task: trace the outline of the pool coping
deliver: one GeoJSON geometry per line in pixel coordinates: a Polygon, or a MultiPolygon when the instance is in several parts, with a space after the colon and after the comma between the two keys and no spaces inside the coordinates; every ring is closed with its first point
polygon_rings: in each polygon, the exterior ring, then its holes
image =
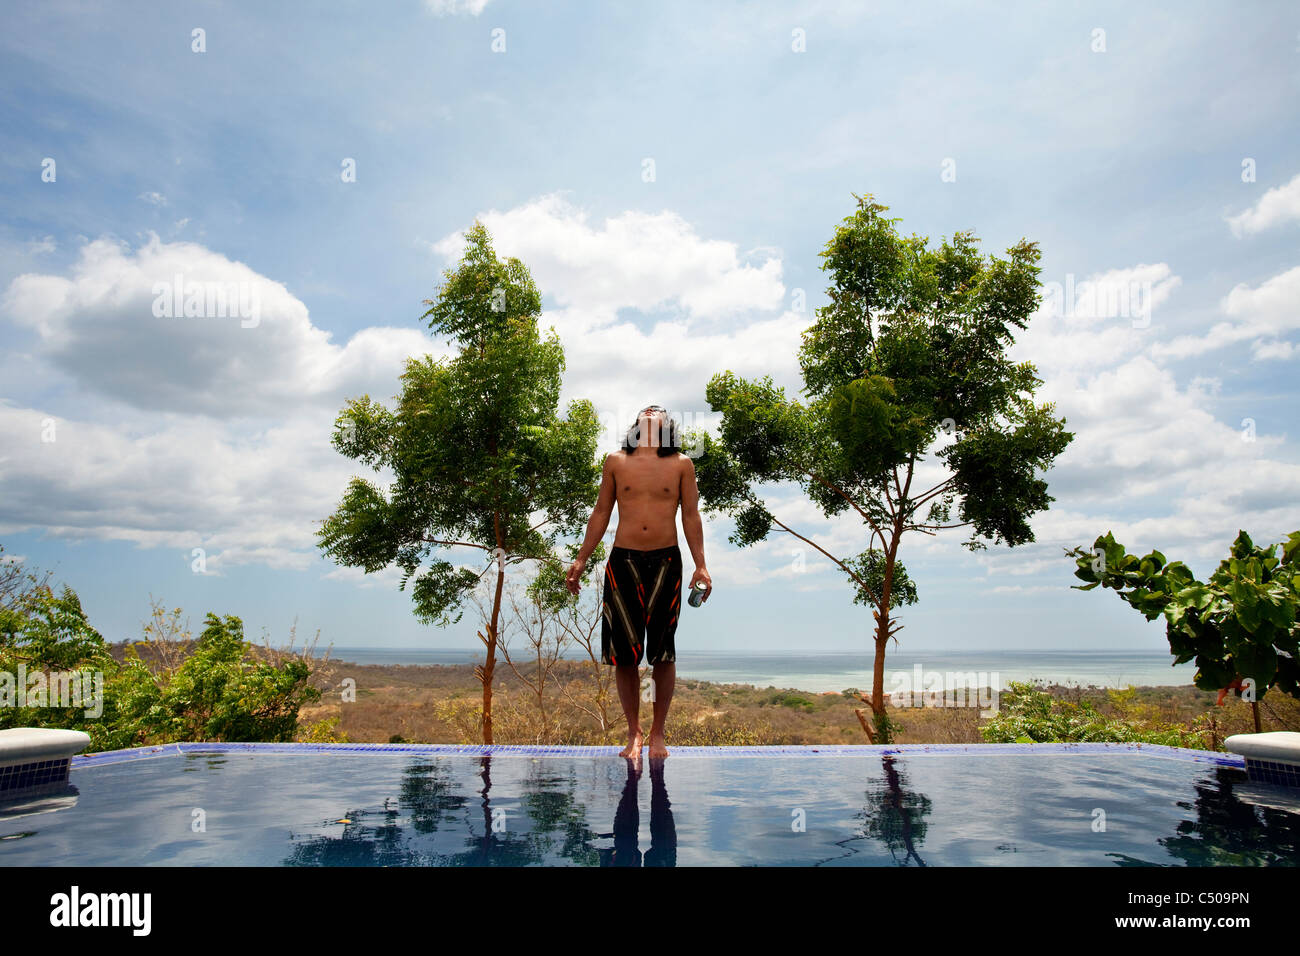
{"type": "MultiPolygon", "coordinates": [[[[1078,743],[1016,743],[960,744],[712,746],[670,746],[670,756],[683,758],[761,756],[788,756],[828,758],[854,756],[919,755],[1053,755],[1076,753],[1116,755],[1136,753],[1156,757],[1246,769],[1245,758],[1241,755],[1141,743],[1082,742],[1078,743]]],[[[369,753],[425,755],[565,757],[615,757],[621,748],[616,745],[600,746],[336,743],[202,742],[185,742],[76,755],[72,758],[71,770],[129,761],[195,753],[261,752],[266,753],[355,755],[369,753]]]]}

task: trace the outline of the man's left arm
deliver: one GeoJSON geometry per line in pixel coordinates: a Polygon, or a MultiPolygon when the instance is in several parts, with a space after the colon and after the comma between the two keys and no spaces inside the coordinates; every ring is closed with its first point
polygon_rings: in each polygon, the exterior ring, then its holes
{"type": "Polygon", "coordinates": [[[693,587],[697,582],[703,584],[706,589],[703,600],[707,600],[712,588],[711,579],[705,565],[702,518],[698,509],[699,493],[693,460],[683,455],[683,469],[680,481],[683,530],[695,564],[695,570],[689,586],[693,587]]]}

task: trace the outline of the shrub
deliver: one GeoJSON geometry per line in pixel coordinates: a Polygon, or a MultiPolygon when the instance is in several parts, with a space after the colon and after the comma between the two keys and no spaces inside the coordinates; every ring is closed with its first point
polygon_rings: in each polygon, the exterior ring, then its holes
{"type": "MultiPolygon", "coordinates": [[[[161,656],[163,665],[152,671],[132,645],[125,661],[116,661],[103,637],[89,622],[76,593],[66,586],[57,594],[43,581],[27,573],[26,584],[10,570],[0,586],[0,728],[45,727],[80,730],[90,735],[89,752],[181,741],[293,741],[301,705],[320,700],[320,691],[309,686],[310,666],[298,657],[279,663],[249,660],[239,617],[207,615],[205,629],[192,653],[182,661],[170,653],[185,642],[147,641],[161,656]],[[82,699],[66,707],[55,692],[54,673],[82,675],[82,699]],[[17,707],[20,676],[26,705],[17,707]]],[[[333,734],[333,727],[316,725],[309,734],[333,734]]],[[[164,636],[151,625],[145,632],[158,639],[164,636]]]]}
{"type": "Polygon", "coordinates": [[[133,666],[122,666],[112,657],[102,636],[90,624],[75,592],[66,586],[58,595],[43,582],[0,607],[0,730],[21,727],[45,727],[85,731],[91,738],[90,751],[128,748],[140,742],[135,728],[132,690],[142,677],[133,666]],[[57,706],[51,672],[78,673],[82,682],[81,700],[70,706],[57,706]],[[18,706],[18,685],[21,679],[26,706],[18,706]],[[43,675],[38,685],[29,680],[37,672],[43,675]],[[40,685],[48,688],[39,695],[32,693],[40,685]],[[100,701],[87,700],[98,692],[100,701]]]}
{"type": "MultiPolygon", "coordinates": [[[[174,671],[160,673],[155,680],[139,681],[133,701],[140,716],[140,730],[151,742],[190,741],[293,741],[300,706],[320,700],[320,691],[307,685],[311,670],[304,660],[293,658],[278,664],[246,660],[242,621],[237,616],[206,614],[206,626],[193,653],[174,671]]],[[[133,647],[134,660],[140,660],[133,647]]]]}
{"type": "Polygon", "coordinates": [[[1141,742],[1174,746],[1199,746],[1200,733],[1171,725],[1140,726],[1102,714],[1087,700],[1072,702],[1059,700],[1039,687],[1029,683],[1011,682],[1009,692],[1003,694],[999,703],[999,712],[980,730],[985,742],[1020,743],[1049,742],[1141,742]]]}

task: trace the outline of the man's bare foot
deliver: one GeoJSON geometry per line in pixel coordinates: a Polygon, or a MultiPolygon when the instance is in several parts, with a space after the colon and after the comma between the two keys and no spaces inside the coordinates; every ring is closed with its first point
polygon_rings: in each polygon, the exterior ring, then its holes
{"type": "Polygon", "coordinates": [[[665,758],[670,754],[666,747],[666,742],[662,731],[657,732],[652,729],[649,742],[649,756],[653,759],[660,759],[665,758]]]}
{"type": "Polygon", "coordinates": [[[639,757],[643,746],[643,735],[641,729],[637,728],[629,734],[629,743],[619,754],[619,756],[631,758],[632,757],[639,757]]]}

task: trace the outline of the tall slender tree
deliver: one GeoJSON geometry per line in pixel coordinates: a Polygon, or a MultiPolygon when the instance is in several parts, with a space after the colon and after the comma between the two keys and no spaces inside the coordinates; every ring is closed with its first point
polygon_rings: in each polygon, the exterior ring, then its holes
{"type": "Polygon", "coordinates": [[[965,548],[986,548],[983,538],[1013,546],[1035,540],[1027,519],[1053,500],[1036,472],[1047,469],[1072,439],[1050,404],[1033,404],[1033,389],[1041,384],[1030,362],[1014,363],[1004,354],[1013,341],[1012,327],[1024,329],[1039,300],[1037,245],[1024,240],[1007,250],[1008,258],[982,257],[972,232],[960,232],[934,250],[923,237],[902,238],[869,193],[837,229],[820,256],[831,278],[828,303],[804,333],[799,356],[808,404],[790,399],[766,377],[751,383],[728,371],[713,376],[706,389],[710,408],[723,414],[720,438],[698,434],[697,478],[706,510],[731,514],[737,527],[730,541],[747,547],[780,530],[806,543],[844,571],[855,590],[855,601],[873,608],[875,653],[870,704],[875,732],[860,709],[857,715],[870,739],[888,743],[892,731],[882,692],[887,643],[902,628],[892,610],[917,601],[917,589],[899,558],[903,536],[969,527],[965,548]],[[834,554],[775,513],[758,494],[756,485],[793,481],[829,518],[851,512],[862,524],[867,546],[858,554],[834,554]],[[912,482],[942,430],[954,438],[932,456],[943,466],[941,479],[918,491],[912,482]]]}
{"type": "Polygon", "coordinates": [[[324,520],[318,534],[321,549],[341,564],[373,572],[395,565],[402,570],[401,589],[413,580],[411,591],[416,617],[439,627],[461,620],[463,602],[489,572],[495,571],[495,590],[479,636],[486,648],[485,662],[475,668],[482,685],[483,743],[492,744],[492,690],[505,574],[513,566],[535,561],[535,588],[548,588],[544,600],[562,603],[563,558],[555,552],[561,538],[581,537],[587,515],[598,494],[601,468],[594,458],[600,427],[591,401],[571,400],[562,419],[557,413],[565,355],[553,328],[543,337],[536,326],[542,298],[527,268],[517,258],[497,259],[487,229],[478,220],[468,232],[465,254],[456,271],[449,271],[424,317],[435,334],[449,337],[460,350],[453,358],[436,360],[431,354],[408,360],[394,410],[365,396],[349,401],[337,419],[332,444],[344,454],[393,477],[388,487],[354,476],[335,512],[324,520]],[[454,565],[442,552],[464,549],[479,553],[480,569],[454,565]]]}

